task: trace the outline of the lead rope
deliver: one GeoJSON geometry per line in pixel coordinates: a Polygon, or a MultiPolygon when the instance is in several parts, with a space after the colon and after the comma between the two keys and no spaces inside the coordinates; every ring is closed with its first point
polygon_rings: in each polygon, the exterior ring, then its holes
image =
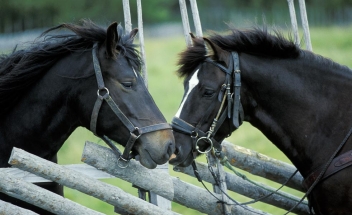
{"type": "Polygon", "coordinates": [[[246,181],[271,193],[259,198],[245,203],[240,203],[245,205],[254,203],[266,198],[274,194],[279,195],[286,198],[290,199],[297,202],[297,200],[291,197],[284,194],[277,192],[280,190],[285,186],[286,186],[289,181],[293,178],[298,171],[297,169],[279,188],[274,191],[273,190],[263,186],[254,181],[250,180],[247,176],[239,172],[235,169],[232,166],[228,160],[227,155],[226,157],[222,151],[216,151],[215,154],[218,159],[219,159],[221,164],[226,167],[232,171],[239,177],[246,181]]]}
{"type": "MultiPolygon", "coordinates": [[[[198,181],[200,182],[210,195],[211,195],[217,200],[217,204],[218,203],[229,205],[236,205],[246,210],[256,214],[263,215],[263,213],[260,213],[252,210],[241,203],[238,202],[229,196],[228,195],[228,194],[221,189],[219,185],[220,185],[219,180],[214,174],[216,174],[212,171],[210,171],[214,178],[215,183],[219,188],[219,190],[225,194],[233,203],[233,204],[225,202],[224,201],[220,199],[211,192],[204,183],[203,180],[202,180],[197,168],[196,165],[195,161],[192,162],[192,168],[193,166],[194,173],[198,181]]],[[[208,164],[208,168],[213,168],[209,166],[208,164]]]]}

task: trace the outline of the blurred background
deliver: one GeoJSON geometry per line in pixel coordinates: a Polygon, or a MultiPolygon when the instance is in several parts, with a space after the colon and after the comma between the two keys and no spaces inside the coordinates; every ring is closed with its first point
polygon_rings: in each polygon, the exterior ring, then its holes
{"type": "MultiPolygon", "coordinates": [[[[0,54],[10,53],[17,44],[21,45],[27,41],[32,41],[46,29],[65,22],[77,23],[84,18],[90,19],[100,25],[107,26],[114,21],[124,23],[122,4],[122,0],[106,0],[102,1],[86,0],[0,0],[0,54]]],[[[183,93],[182,80],[176,76],[178,54],[186,47],[183,35],[179,5],[177,0],[146,0],[142,2],[149,89],[157,104],[169,122],[178,109],[183,93]]],[[[287,36],[291,34],[291,26],[287,0],[198,0],[198,7],[204,33],[214,30],[226,33],[229,24],[238,28],[249,28],[255,25],[266,25],[269,29],[273,27],[278,28],[287,36]]],[[[344,65],[352,67],[352,0],[306,0],[306,5],[312,43],[314,52],[344,65]]],[[[252,149],[269,156],[287,162],[291,162],[257,130],[247,123],[246,123],[227,140],[233,143],[252,149]]],[[[84,143],[87,140],[104,144],[85,128],[78,128],[65,143],[59,153],[59,164],[66,164],[81,163],[80,159],[84,143]]],[[[106,214],[113,214],[113,207],[101,201],[71,189],[65,189],[66,197],[88,207],[106,214]]],[[[138,191],[128,183],[117,179],[103,180],[114,185],[136,196],[138,191]]],[[[262,203],[255,203],[253,207],[275,214],[283,214],[284,211],[262,203]]],[[[196,179],[173,171],[170,165],[170,174],[198,186],[202,186],[196,179]]],[[[173,211],[183,214],[201,214],[197,211],[172,203],[173,211]]],[[[132,21],[132,27],[137,27],[136,2],[131,0],[130,4],[132,21]]],[[[279,187],[279,185],[261,178],[246,174],[250,178],[274,187],[279,187]]],[[[231,196],[241,202],[248,201],[245,197],[230,192],[231,196]]],[[[297,1],[295,1],[297,21],[301,27],[300,15],[297,1]]],[[[285,191],[300,196],[304,194],[286,188],[285,191]]],[[[302,48],[305,48],[302,34],[300,33],[302,48]]],[[[193,31],[193,22],[188,8],[192,31],[193,31]]],[[[204,156],[198,160],[205,163],[204,156]]]]}
{"type": "MultiPolygon", "coordinates": [[[[89,18],[98,23],[105,24],[114,20],[123,21],[122,4],[122,0],[105,0],[98,3],[93,0],[77,0],[73,1],[65,0],[0,0],[0,33],[11,33],[39,28],[46,28],[64,22],[78,21],[82,18],[89,18]]],[[[238,26],[245,26],[244,20],[263,22],[261,16],[265,15],[268,24],[284,25],[289,22],[289,16],[287,16],[287,1],[283,0],[249,0],[245,1],[237,0],[202,0],[197,2],[203,27],[218,30],[222,30],[224,26],[223,24],[230,21],[238,26]]],[[[306,5],[308,12],[308,18],[310,26],[342,25],[349,23],[352,19],[352,0],[306,0],[306,5]]],[[[143,2],[144,23],[146,26],[157,25],[168,23],[180,23],[180,12],[177,0],[149,0],[143,2]]],[[[132,23],[136,23],[136,1],[131,0],[130,5],[131,9],[132,23]]]]}

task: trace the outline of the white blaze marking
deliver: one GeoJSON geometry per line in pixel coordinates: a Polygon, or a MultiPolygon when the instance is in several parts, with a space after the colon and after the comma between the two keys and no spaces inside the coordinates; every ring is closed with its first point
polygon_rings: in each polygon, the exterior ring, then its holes
{"type": "Polygon", "coordinates": [[[198,77],[197,77],[199,69],[193,74],[193,75],[189,81],[188,84],[189,88],[188,86],[188,91],[185,96],[175,116],[179,118],[182,111],[184,104],[187,99],[188,96],[193,89],[195,87],[196,87],[199,82],[198,77]]]}
{"type": "Polygon", "coordinates": [[[137,74],[134,68],[132,67],[134,73],[137,78],[137,74]]]}

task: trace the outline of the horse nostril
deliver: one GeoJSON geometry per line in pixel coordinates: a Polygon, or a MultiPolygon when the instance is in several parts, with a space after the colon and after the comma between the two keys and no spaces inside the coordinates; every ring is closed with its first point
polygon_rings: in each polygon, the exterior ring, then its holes
{"type": "Polygon", "coordinates": [[[170,142],[167,147],[168,147],[167,150],[167,154],[170,156],[174,153],[175,149],[173,142],[170,142]]]}
{"type": "Polygon", "coordinates": [[[176,156],[178,155],[180,151],[179,150],[176,146],[174,153],[176,156]]]}

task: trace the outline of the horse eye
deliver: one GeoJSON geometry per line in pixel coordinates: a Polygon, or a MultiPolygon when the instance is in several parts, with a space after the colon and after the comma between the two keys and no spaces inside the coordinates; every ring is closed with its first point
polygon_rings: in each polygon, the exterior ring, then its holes
{"type": "Polygon", "coordinates": [[[215,91],[214,90],[206,89],[203,95],[205,97],[212,97],[214,95],[215,91]]]}
{"type": "Polygon", "coordinates": [[[132,88],[132,82],[122,82],[121,84],[126,88],[132,88]]]}

